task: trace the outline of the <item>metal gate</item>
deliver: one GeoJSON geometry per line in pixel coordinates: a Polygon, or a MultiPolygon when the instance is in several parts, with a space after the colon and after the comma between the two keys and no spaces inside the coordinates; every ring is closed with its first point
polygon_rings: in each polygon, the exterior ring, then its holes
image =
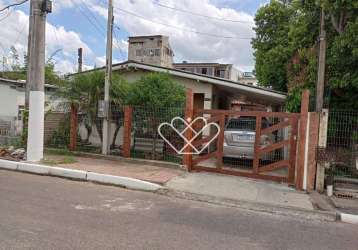
{"type": "Polygon", "coordinates": [[[295,171],[297,140],[298,124],[300,114],[296,113],[251,111],[251,112],[220,110],[202,110],[194,110],[194,117],[203,117],[207,120],[206,124],[202,122],[198,122],[192,126],[200,136],[196,136],[192,143],[194,147],[206,149],[197,155],[191,155],[191,171],[204,171],[262,179],[277,181],[282,182],[294,183],[295,179],[295,171]],[[214,123],[220,126],[210,126],[214,123]],[[209,146],[207,142],[211,142],[209,146]]]}

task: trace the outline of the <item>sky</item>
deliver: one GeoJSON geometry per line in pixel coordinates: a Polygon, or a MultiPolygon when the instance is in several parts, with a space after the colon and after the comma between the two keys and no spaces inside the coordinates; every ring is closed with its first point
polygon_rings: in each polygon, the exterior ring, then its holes
{"type": "MultiPolygon", "coordinates": [[[[113,62],[115,63],[127,60],[127,45],[128,36],[143,35],[165,35],[169,36],[171,46],[175,53],[174,62],[180,62],[184,60],[190,62],[215,62],[233,64],[242,71],[253,71],[254,61],[250,40],[255,35],[252,29],[254,25],[254,15],[258,8],[267,2],[267,0],[131,0],[114,0],[114,37],[113,62]]],[[[83,50],[84,69],[103,66],[105,62],[107,14],[107,0],[53,0],[53,12],[47,15],[46,36],[46,57],[48,61],[51,57],[57,71],[62,74],[75,72],[77,68],[77,49],[82,46],[83,50]]],[[[27,48],[29,2],[22,5],[0,12],[0,59],[2,63],[0,69],[5,68],[12,63],[11,46],[16,49],[21,64],[23,60],[27,48]]],[[[18,2],[21,0],[0,0],[0,8],[10,3],[18,2]]]]}

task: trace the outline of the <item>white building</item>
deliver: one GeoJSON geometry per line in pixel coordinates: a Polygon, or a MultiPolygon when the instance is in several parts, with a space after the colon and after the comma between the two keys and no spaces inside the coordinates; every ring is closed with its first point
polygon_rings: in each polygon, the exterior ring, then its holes
{"type": "MultiPolygon", "coordinates": [[[[22,129],[22,121],[25,105],[25,101],[26,81],[22,80],[13,80],[2,78],[0,78],[0,135],[10,134],[15,135],[21,133],[22,129]]],[[[53,103],[50,99],[57,87],[50,85],[45,85],[47,109],[51,108],[53,103]]]]}

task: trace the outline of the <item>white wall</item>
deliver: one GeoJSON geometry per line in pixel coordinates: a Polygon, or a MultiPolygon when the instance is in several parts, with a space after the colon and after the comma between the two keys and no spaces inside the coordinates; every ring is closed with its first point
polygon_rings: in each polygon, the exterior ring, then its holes
{"type": "Polygon", "coordinates": [[[10,85],[0,83],[0,117],[17,117],[18,113],[18,106],[20,105],[24,105],[25,101],[25,93],[26,92],[11,88],[10,85]]]}

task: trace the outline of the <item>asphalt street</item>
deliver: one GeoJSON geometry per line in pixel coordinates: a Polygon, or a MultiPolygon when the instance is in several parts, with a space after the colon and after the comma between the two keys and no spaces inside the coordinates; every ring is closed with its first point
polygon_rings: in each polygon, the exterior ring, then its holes
{"type": "Polygon", "coordinates": [[[143,249],[147,250],[162,249],[284,249],[358,249],[358,227],[344,223],[312,221],[284,216],[252,212],[240,209],[166,197],[157,194],[128,190],[116,187],[73,181],[57,178],[0,170],[0,249],[143,249]]]}

